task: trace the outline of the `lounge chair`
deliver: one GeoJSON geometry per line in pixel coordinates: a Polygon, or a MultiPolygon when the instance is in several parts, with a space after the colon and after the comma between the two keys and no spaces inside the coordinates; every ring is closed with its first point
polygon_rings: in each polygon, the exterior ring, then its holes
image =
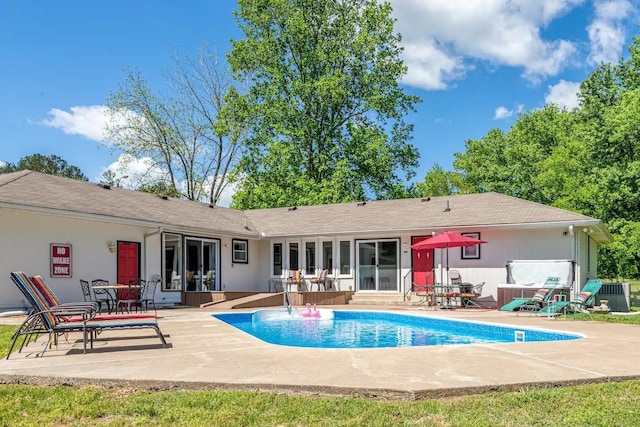
{"type": "Polygon", "coordinates": [[[14,335],[7,357],[8,359],[19,338],[24,337],[19,352],[33,338],[43,334],[48,334],[48,339],[39,355],[43,356],[47,348],[52,344],[57,342],[57,336],[71,332],[83,332],[83,350],[85,354],[89,340],[92,348],[94,335],[104,330],[113,329],[154,328],[164,347],[166,345],[166,341],[160,330],[156,320],[151,318],[139,319],[95,320],[96,308],[85,305],[66,305],[62,304],[51,308],[28,276],[21,272],[11,272],[10,277],[32,306],[34,310],[20,326],[14,335]],[[71,316],[81,319],[79,321],[66,321],[71,316]]]}
{"type": "Polygon", "coordinates": [[[563,312],[567,313],[571,313],[574,315],[578,312],[591,315],[587,308],[588,306],[592,306],[596,296],[603,284],[603,280],[590,279],[575,297],[568,301],[556,301],[541,309],[538,313],[542,315],[551,316],[557,315],[563,312]]]}
{"type": "MultiPolygon", "coordinates": [[[[108,321],[128,319],[135,319],[152,318],[154,319],[158,316],[150,314],[118,314],[100,315],[100,303],[95,301],[89,302],[83,302],[61,303],[57,296],[46,283],[40,275],[30,276],[32,285],[42,298],[46,308],[51,309],[56,308],[58,309],[67,308],[65,309],[86,307],[97,312],[92,320],[101,320],[108,321]]],[[[66,317],[63,321],[82,321],[82,318],[74,317],[66,317]]]]}
{"type": "Polygon", "coordinates": [[[536,311],[542,308],[542,306],[549,301],[560,280],[558,277],[548,277],[547,279],[541,288],[537,290],[533,297],[529,298],[517,298],[506,304],[501,307],[499,311],[519,311],[522,309],[527,310],[531,308],[538,308],[530,311],[536,311]]]}

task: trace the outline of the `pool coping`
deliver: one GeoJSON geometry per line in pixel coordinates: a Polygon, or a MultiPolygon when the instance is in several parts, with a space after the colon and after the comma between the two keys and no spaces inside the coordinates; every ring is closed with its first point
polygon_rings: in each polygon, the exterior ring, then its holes
{"type": "MultiPolygon", "coordinates": [[[[157,338],[147,335],[140,339],[140,331],[106,332],[92,353],[82,355],[78,339],[49,350],[42,359],[34,357],[41,345],[30,344],[25,351],[0,362],[0,383],[45,385],[60,384],[82,386],[130,387],[153,390],[247,390],[318,396],[344,396],[394,400],[411,400],[499,391],[514,391],[531,387],[553,387],[615,381],[640,378],[637,344],[640,340],[640,326],[588,321],[557,320],[492,311],[461,310],[451,311],[411,311],[417,314],[586,334],[584,339],[557,342],[478,345],[474,344],[428,347],[409,347],[374,349],[340,349],[320,351],[266,344],[210,315],[229,310],[197,309],[161,310],[159,323],[170,344],[169,348],[160,348],[157,338]]],[[[337,305],[335,309],[351,309],[337,305]]],[[[380,307],[366,307],[378,311],[380,307]]]]}

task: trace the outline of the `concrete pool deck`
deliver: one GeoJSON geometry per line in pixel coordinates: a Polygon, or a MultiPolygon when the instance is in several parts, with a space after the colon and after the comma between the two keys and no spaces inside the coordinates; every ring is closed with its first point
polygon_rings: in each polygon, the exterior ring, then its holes
{"type": "MultiPolygon", "coordinates": [[[[584,339],[556,342],[485,344],[369,349],[320,349],[285,347],[265,343],[211,316],[223,310],[190,308],[158,310],[159,324],[169,343],[169,348],[163,348],[151,330],[105,331],[87,354],[82,354],[81,334],[72,334],[67,344],[62,338],[58,348],[49,349],[42,358],[35,356],[42,349],[43,339],[0,361],[0,383],[124,385],[152,389],[225,389],[263,390],[314,395],[333,395],[407,399],[474,393],[491,390],[514,390],[534,384],[545,386],[607,381],[623,378],[640,378],[640,325],[630,325],[529,316],[490,310],[416,310],[379,308],[390,311],[578,333],[588,335],[584,339]]],[[[335,306],[334,309],[368,310],[374,307],[335,306]]],[[[0,323],[16,323],[16,318],[0,318],[0,323]]]]}

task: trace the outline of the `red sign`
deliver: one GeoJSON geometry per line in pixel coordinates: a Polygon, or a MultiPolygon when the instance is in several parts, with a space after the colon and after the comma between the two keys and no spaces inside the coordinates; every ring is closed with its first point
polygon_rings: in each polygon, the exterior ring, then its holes
{"type": "Polygon", "coordinates": [[[51,267],[51,277],[72,277],[72,245],[68,244],[50,244],[51,249],[50,253],[51,261],[50,263],[51,267]]]}

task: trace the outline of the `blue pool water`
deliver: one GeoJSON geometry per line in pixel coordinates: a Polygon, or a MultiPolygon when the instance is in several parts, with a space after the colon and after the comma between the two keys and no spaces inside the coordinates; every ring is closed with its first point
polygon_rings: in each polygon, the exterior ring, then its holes
{"type": "Polygon", "coordinates": [[[212,316],[269,343],[289,346],[323,348],[374,348],[484,343],[502,343],[520,341],[526,342],[572,340],[582,338],[581,335],[482,323],[373,311],[343,311],[323,310],[323,318],[313,318],[293,317],[282,310],[260,310],[255,312],[215,314],[212,316]]]}

